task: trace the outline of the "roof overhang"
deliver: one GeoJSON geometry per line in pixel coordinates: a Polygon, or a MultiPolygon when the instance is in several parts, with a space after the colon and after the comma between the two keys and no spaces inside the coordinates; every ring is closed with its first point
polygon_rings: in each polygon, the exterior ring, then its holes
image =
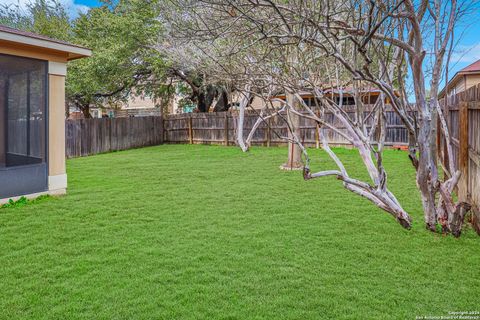
{"type": "Polygon", "coordinates": [[[72,60],[85,57],[88,57],[92,55],[92,51],[90,49],[74,45],[71,45],[44,39],[35,38],[26,35],[18,34],[6,31],[0,30],[0,40],[9,42],[22,44],[33,47],[51,50],[68,54],[67,55],[67,60],[72,60]]]}
{"type": "Polygon", "coordinates": [[[447,88],[450,89],[455,86],[458,81],[464,77],[462,76],[475,75],[479,75],[480,73],[480,71],[460,72],[462,71],[458,72],[457,72],[449,82],[445,85],[443,89],[441,89],[438,95],[438,98],[442,98],[446,95],[447,91],[447,88]]]}
{"type": "MultiPolygon", "coordinates": [[[[325,95],[334,96],[340,96],[340,92],[345,98],[349,97],[353,97],[355,93],[351,89],[345,90],[332,89],[328,89],[324,91],[325,95]]],[[[371,97],[379,96],[381,92],[379,89],[373,89],[373,88],[369,90],[360,90],[360,92],[358,92],[360,96],[364,97],[373,96],[371,97]]],[[[303,98],[313,98],[314,94],[310,92],[302,91],[298,94],[303,98]]],[[[286,99],[286,93],[282,93],[275,96],[276,98],[285,99],[286,99]]],[[[399,96],[399,94],[396,90],[394,95],[399,96]]]]}

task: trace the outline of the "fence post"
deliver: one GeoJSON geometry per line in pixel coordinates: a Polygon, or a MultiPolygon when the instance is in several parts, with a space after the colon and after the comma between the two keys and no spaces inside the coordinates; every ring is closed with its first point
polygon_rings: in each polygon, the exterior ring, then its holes
{"type": "Polygon", "coordinates": [[[163,114],[159,116],[161,117],[155,118],[154,117],[155,123],[155,134],[158,138],[158,144],[163,144],[163,114]]]}
{"type": "MultiPolygon", "coordinates": [[[[320,140],[319,133],[320,127],[319,122],[315,121],[315,137],[316,149],[319,149],[320,147],[320,143],[319,138],[320,140]]],[[[320,113],[317,109],[316,114],[316,116],[320,118],[320,113]]]]}
{"type": "Polygon", "coordinates": [[[271,141],[271,118],[268,118],[267,123],[267,147],[270,147],[271,141]]]}
{"type": "Polygon", "coordinates": [[[162,137],[162,143],[167,142],[168,142],[168,131],[166,129],[166,124],[168,116],[167,114],[166,116],[162,116],[162,120],[161,118],[162,124],[162,131],[161,129],[162,137]]]}
{"type": "Polygon", "coordinates": [[[459,169],[461,173],[461,176],[458,187],[459,192],[458,196],[460,201],[467,201],[468,197],[468,164],[469,160],[468,143],[468,102],[462,100],[460,101],[459,116],[459,169]]]}
{"type": "Polygon", "coordinates": [[[188,123],[189,139],[189,143],[192,144],[193,144],[193,135],[192,118],[191,113],[189,113],[188,116],[188,123]]]}
{"type": "Polygon", "coordinates": [[[441,156],[443,151],[441,147],[442,135],[440,115],[438,115],[437,118],[436,124],[437,128],[436,143],[437,148],[436,149],[436,158],[439,159],[440,159],[440,163],[443,164],[443,160],[441,156]]]}
{"type": "Polygon", "coordinates": [[[228,146],[229,144],[229,127],[228,112],[225,112],[224,125],[224,142],[225,146],[228,146]]]}
{"type": "MultiPolygon", "coordinates": [[[[447,127],[447,128],[451,135],[452,132],[451,127],[450,115],[449,112],[448,99],[446,96],[443,101],[443,113],[447,127]]],[[[443,142],[444,143],[442,153],[443,151],[443,160],[442,165],[443,163],[444,168],[449,168],[450,164],[449,163],[448,151],[447,142],[444,134],[440,134],[443,142]]],[[[445,173],[445,178],[447,178],[446,174],[445,173]]],[[[441,132],[441,130],[438,131],[441,132]]],[[[440,148],[440,143],[439,146],[440,148]]]]}

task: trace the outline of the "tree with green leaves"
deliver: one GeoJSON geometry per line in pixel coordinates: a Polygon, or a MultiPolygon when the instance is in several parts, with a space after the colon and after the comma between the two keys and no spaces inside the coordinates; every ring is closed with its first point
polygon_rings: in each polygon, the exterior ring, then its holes
{"type": "Polygon", "coordinates": [[[22,30],[40,34],[60,40],[69,41],[73,41],[73,36],[68,15],[64,6],[58,0],[37,0],[27,4],[25,11],[18,4],[14,5],[0,5],[0,24],[5,25],[22,30]]]}
{"type": "Polygon", "coordinates": [[[165,65],[161,55],[150,46],[162,33],[162,25],[156,18],[156,5],[146,5],[145,1],[133,0],[123,0],[112,6],[105,5],[101,7],[91,9],[73,22],[73,30],[76,42],[92,49],[94,53],[91,58],[75,61],[69,66],[69,75],[67,79],[67,98],[88,116],[88,110],[91,105],[103,106],[108,103],[126,100],[135,88],[135,94],[144,93],[153,96],[158,96],[166,93],[164,75],[165,65]]]}
{"type": "Polygon", "coordinates": [[[74,19],[70,19],[61,3],[56,0],[34,0],[24,12],[19,6],[2,6],[0,10],[0,23],[16,28],[41,34],[57,39],[71,42],[92,49],[93,54],[90,58],[70,62],[66,83],[67,102],[79,108],[86,118],[90,117],[90,107],[95,106],[103,106],[127,100],[131,94],[143,94],[154,97],[171,94],[172,90],[166,83],[164,61],[158,51],[152,48],[151,44],[156,42],[163,32],[162,25],[158,20],[158,7],[155,0],[151,1],[133,0],[107,1],[100,7],[94,8],[74,19]]]}

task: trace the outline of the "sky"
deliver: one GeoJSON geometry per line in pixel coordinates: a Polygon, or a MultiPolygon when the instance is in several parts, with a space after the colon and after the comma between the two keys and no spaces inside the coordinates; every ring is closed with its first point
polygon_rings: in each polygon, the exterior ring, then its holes
{"type": "MultiPolygon", "coordinates": [[[[87,11],[90,7],[97,6],[101,5],[101,2],[96,0],[59,0],[67,9],[70,16],[73,17],[77,16],[79,12],[83,12],[87,11]]],[[[0,5],[18,5],[22,8],[25,8],[28,3],[31,3],[31,0],[0,0],[0,5]]]]}
{"type": "Polygon", "coordinates": [[[96,0],[75,0],[76,3],[80,5],[91,6],[89,7],[95,6],[99,6],[101,4],[100,1],[96,0]]]}
{"type": "MultiPolygon", "coordinates": [[[[480,60],[480,24],[478,20],[480,17],[480,12],[475,12],[469,16],[467,22],[463,25],[459,26],[456,37],[457,39],[456,44],[449,68],[449,78],[451,79],[455,73],[478,60],[480,60]]],[[[84,6],[91,7],[98,6],[101,4],[99,0],[72,0],[76,6],[84,6]]],[[[413,90],[409,90],[409,100],[414,103],[413,90]]],[[[443,79],[440,88],[445,87],[445,79],[443,79]]],[[[426,78],[427,86],[429,86],[429,77],[427,74],[426,78]]],[[[411,84],[411,77],[406,82],[411,84]]],[[[6,0],[0,0],[1,2],[6,0]]]]}
{"type": "MultiPolygon", "coordinates": [[[[456,37],[458,41],[455,48],[450,65],[449,78],[452,78],[455,73],[472,63],[480,59],[480,24],[478,20],[480,17],[480,12],[476,12],[470,16],[468,21],[463,25],[459,27],[456,37]]],[[[86,12],[89,8],[102,5],[100,0],[60,0],[66,7],[71,17],[76,17],[79,12],[86,12]]],[[[0,0],[0,4],[18,4],[23,7],[32,0],[0,0]]],[[[441,87],[445,86],[445,81],[442,82],[441,87]]],[[[425,81],[429,81],[428,76],[425,81]]]]}
{"type": "MultiPolygon", "coordinates": [[[[457,39],[451,59],[449,75],[450,80],[454,75],[454,73],[479,60],[480,60],[480,23],[477,21],[480,16],[480,12],[477,12],[476,17],[475,17],[465,25],[460,26],[455,36],[457,39]]],[[[442,88],[445,84],[444,82],[441,86],[442,88]]]]}

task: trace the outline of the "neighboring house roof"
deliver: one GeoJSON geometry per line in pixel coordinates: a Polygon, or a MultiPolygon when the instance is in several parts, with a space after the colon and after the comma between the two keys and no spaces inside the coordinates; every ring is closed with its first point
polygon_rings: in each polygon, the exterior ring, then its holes
{"type": "Polygon", "coordinates": [[[47,49],[68,54],[68,60],[71,60],[91,56],[92,52],[90,49],[66,42],[54,39],[41,35],[29,32],[19,30],[2,25],[0,25],[0,41],[4,41],[21,44],[33,47],[47,49]]]}
{"type": "Polygon", "coordinates": [[[464,71],[465,73],[472,72],[480,72],[480,60],[479,60],[475,62],[459,71],[459,72],[463,73],[464,71]]]}
{"type": "MultiPolygon", "coordinates": [[[[326,94],[331,94],[338,95],[341,93],[347,96],[352,95],[355,93],[355,89],[352,87],[344,87],[340,89],[338,88],[328,88],[324,90],[325,95],[326,94]]],[[[368,88],[361,88],[357,91],[361,94],[365,96],[370,94],[374,95],[378,95],[382,92],[378,88],[370,87],[368,88]]],[[[311,91],[299,91],[299,95],[304,98],[314,97],[311,91]]],[[[286,97],[285,93],[283,93],[275,96],[276,98],[280,98],[284,99],[286,97]]]]}
{"type": "Polygon", "coordinates": [[[456,84],[462,77],[463,76],[476,74],[480,74],[480,60],[477,60],[477,61],[471,64],[457,72],[444,88],[440,91],[439,96],[440,98],[444,96],[447,86],[450,88],[456,84]]]}

